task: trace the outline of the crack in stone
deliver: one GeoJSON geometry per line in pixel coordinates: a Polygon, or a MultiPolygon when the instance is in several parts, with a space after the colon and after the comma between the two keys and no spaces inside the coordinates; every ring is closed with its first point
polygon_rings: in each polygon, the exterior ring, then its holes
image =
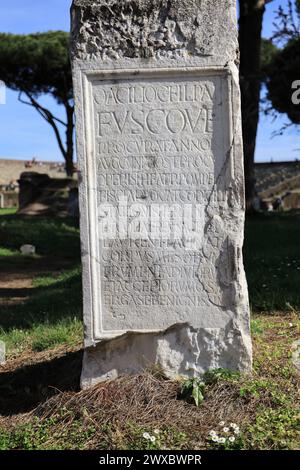
{"type": "MultiPolygon", "coordinates": [[[[249,309],[246,285],[240,257],[243,218],[241,193],[243,177],[240,138],[240,107],[236,66],[238,44],[235,0],[106,0],[74,0],[72,18],[72,61],[76,102],[80,104],[76,119],[79,161],[82,168],[80,197],[82,214],[82,249],[84,280],[85,354],[82,377],[83,387],[127,373],[139,372],[149,365],[157,364],[168,377],[195,377],[212,368],[220,367],[243,371],[251,369],[251,345],[249,327],[249,309]],[[208,139],[208,145],[198,150],[177,150],[184,153],[194,152],[197,157],[197,171],[208,178],[193,177],[181,185],[177,179],[138,180],[122,178],[106,179],[101,188],[112,192],[103,194],[118,207],[118,194],[127,194],[132,189],[130,205],[146,195],[145,187],[157,192],[155,198],[150,191],[145,206],[157,203],[165,205],[190,203],[200,205],[200,223],[192,226],[195,244],[189,251],[184,239],[170,247],[170,239],[150,237],[150,225],[145,239],[138,228],[140,243],[132,244],[127,230],[128,245],[115,238],[100,249],[99,207],[103,197],[97,197],[99,169],[92,175],[95,160],[100,154],[85,153],[85,139],[94,136],[88,126],[94,125],[96,117],[91,116],[92,111],[98,113],[102,105],[88,101],[82,86],[84,75],[94,76],[99,88],[119,83],[121,88],[123,79],[144,84],[150,81],[152,89],[169,77],[172,82],[186,84],[192,81],[211,81],[216,91],[208,105],[207,113],[203,118],[204,127],[178,130],[179,134],[193,135],[197,132],[208,139]],[[216,86],[226,75],[233,80],[228,86],[216,86]],[[227,123],[231,108],[233,133],[229,134],[227,123]],[[150,73],[137,75],[146,68],[150,73]],[[95,76],[102,71],[99,82],[95,76]],[[113,73],[120,72],[119,78],[113,73]]],[[[117,134],[115,129],[106,124],[105,140],[129,139],[128,135],[138,133],[135,126],[117,134]]],[[[143,172],[188,172],[190,168],[169,162],[170,169],[159,165],[154,170],[141,167],[143,172]]],[[[205,101],[203,97],[191,101],[181,96],[179,102],[193,109],[205,101]]],[[[169,139],[172,127],[159,126],[159,133],[169,139]]],[[[138,105],[144,111],[149,110],[150,104],[143,96],[138,105]]],[[[141,124],[140,135],[148,136],[148,127],[141,124]]],[[[177,107],[171,97],[165,107],[177,107]]],[[[170,150],[159,148],[158,152],[168,155],[170,150]]],[[[119,167],[102,171],[120,171],[119,167]]],[[[124,106],[135,105],[124,100],[124,106]]],[[[129,166],[127,173],[137,171],[129,166]]],[[[180,122],[177,113],[173,120],[180,122]]],[[[118,158],[122,158],[122,151],[118,151],[118,158]]]]}

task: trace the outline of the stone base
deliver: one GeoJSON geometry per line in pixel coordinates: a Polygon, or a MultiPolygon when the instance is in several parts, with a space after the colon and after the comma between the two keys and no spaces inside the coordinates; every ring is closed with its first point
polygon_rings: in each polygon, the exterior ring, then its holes
{"type": "Polygon", "coordinates": [[[249,332],[244,330],[232,320],[224,329],[210,328],[202,328],[196,329],[187,324],[178,324],[162,332],[147,333],[133,332],[127,333],[117,338],[102,341],[95,346],[87,348],[84,354],[81,381],[81,388],[86,389],[100,382],[117,378],[121,375],[139,373],[154,367],[159,368],[168,378],[175,379],[179,377],[190,378],[200,376],[208,370],[223,368],[241,372],[250,372],[252,363],[252,350],[249,332]]]}

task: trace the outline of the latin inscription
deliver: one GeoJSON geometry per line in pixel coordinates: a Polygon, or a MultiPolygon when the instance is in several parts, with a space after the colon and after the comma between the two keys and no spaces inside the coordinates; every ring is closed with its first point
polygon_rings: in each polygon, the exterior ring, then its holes
{"type": "Polygon", "coordinates": [[[104,331],[161,328],[175,320],[188,321],[191,309],[205,307],[203,292],[203,272],[202,268],[204,236],[207,219],[206,206],[218,206],[227,196],[215,182],[225,160],[224,138],[222,96],[223,76],[210,77],[149,79],[108,81],[94,81],[93,88],[94,128],[97,176],[97,208],[101,283],[102,313],[102,326],[104,331]]]}

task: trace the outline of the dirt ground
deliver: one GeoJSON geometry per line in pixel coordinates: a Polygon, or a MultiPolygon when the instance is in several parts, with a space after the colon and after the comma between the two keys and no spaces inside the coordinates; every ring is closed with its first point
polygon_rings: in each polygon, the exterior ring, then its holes
{"type": "Polygon", "coordinates": [[[7,265],[3,267],[0,267],[0,305],[15,305],[20,304],[28,299],[33,294],[34,284],[33,286],[34,279],[43,274],[47,274],[57,278],[62,270],[67,268],[70,263],[61,259],[56,261],[52,259],[42,257],[32,260],[28,260],[26,263],[26,259],[22,263],[7,265]]]}

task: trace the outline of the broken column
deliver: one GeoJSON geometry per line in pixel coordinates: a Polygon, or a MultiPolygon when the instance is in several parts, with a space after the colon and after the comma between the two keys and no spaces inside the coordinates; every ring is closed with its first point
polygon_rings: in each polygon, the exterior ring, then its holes
{"type": "Polygon", "coordinates": [[[248,296],[242,258],[244,218],[244,190],[239,81],[238,74],[236,7],[234,0],[90,0],[74,0],[72,8],[72,59],[76,113],[77,147],[80,170],[80,199],[85,331],[85,350],[82,375],[82,388],[127,373],[134,373],[156,365],[169,377],[196,377],[210,369],[225,368],[241,371],[251,370],[251,347],[248,296]]]}

